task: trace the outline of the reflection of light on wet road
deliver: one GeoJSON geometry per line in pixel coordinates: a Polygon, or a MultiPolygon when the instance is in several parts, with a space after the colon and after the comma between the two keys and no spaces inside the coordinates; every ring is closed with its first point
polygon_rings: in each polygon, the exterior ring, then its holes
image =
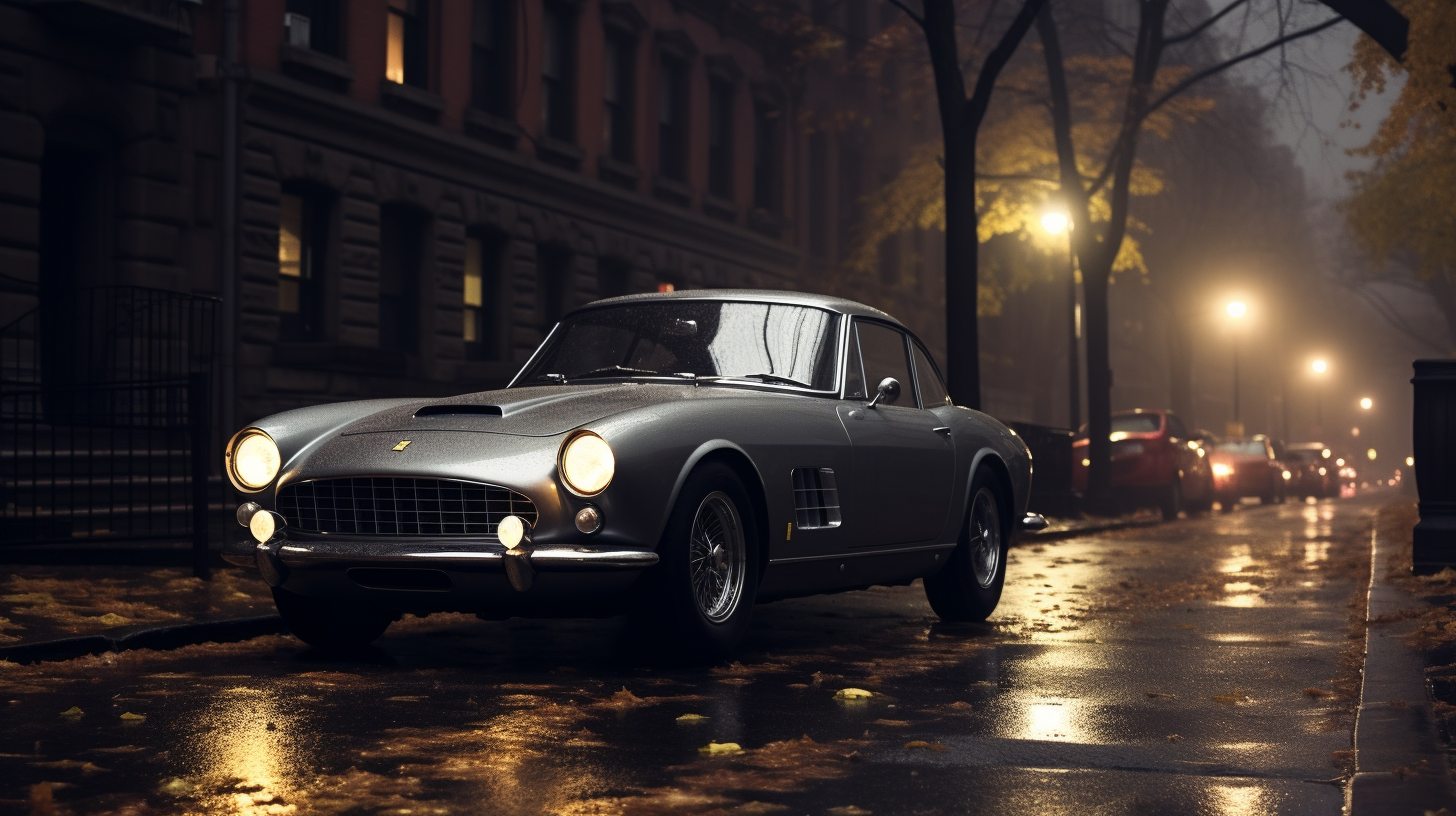
{"type": "Polygon", "coordinates": [[[249,688],[236,688],[225,691],[202,718],[197,748],[204,757],[206,787],[218,793],[205,800],[210,812],[237,814],[241,816],[288,816],[297,812],[297,806],[288,802],[298,789],[298,775],[308,770],[308,764],[293,740],[300,728],[297,718],[282,711],[269,693],[249,688]]]}
{"type": "Polygon", "coordinates": [[[1219,560],[1217,568],[1219,572],[1228,573],[1236,573],[1253,565],[1252,550],[1248,544],[1239,544],[1230,548],[1228,556],[1219,560]]]}
{"type": "Polygon", "coordinates": [[[1052,702],[1040,702],[1027,705],[1016,738],[1033,740],[1073,742],[1090,742],[1077,721],[1077,715],[1082,706],[1078,700],[1065,699],[1052,702]]]}
{"type": "Polygon", "coordinates": [[[1273,812],[1274,803],[1268,791],[1263,788],[1244,785],[1230,785],[1225,784],[1212,786],[1209,790],[1209,799],[1210,811],[1221,816],[1251,816],[1273,812]]]}

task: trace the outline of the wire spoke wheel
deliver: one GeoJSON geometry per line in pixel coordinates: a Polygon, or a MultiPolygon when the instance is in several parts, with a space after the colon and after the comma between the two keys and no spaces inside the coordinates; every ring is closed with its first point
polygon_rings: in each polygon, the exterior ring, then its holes
{"type": "Polygon", "coordinates": [[[692,524],[689,543],[689,571],[692,594],[699,612],[709,621],[716,624],[726,621],[736,610],[742,597],[746,570],[746,540],[740,516],[732,499],[720,490],[705,495],[697,510],[692,524]]]}
{"type": "Polygon", "coordinates": [[[994,495],[989,490],[982,488],[976,494],[970,518],[970,558],[973,575],[980,587],[989,588],[994,584],[1001,566],[1002,536],[999,516],[994,495]]]}

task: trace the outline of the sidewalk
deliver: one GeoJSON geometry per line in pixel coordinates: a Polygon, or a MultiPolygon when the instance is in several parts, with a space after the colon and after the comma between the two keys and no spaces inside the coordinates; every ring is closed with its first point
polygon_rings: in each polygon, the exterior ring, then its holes
{"type": "Polygon", "coordinates": [[[188,567],[147,565],[7,564],[0,568],[0,659],[17,662],[58,659],[128,648],[173,646],[219,638],[250,637],[281,629],[268,588],[254,573],[226,565],[215,567],[211,581],[196,579],[188,567]]]}

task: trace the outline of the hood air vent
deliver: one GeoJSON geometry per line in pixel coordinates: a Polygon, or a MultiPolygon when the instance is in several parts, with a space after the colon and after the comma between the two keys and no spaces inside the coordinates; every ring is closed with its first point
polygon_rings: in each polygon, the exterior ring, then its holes
{"type": "Polygon", "coordinates": [[[466,415],[502,417],[503,413],[501,406],[489,405],[465,404],[426,405],[415,412],[414,417],[454,415],[466,415]]]}

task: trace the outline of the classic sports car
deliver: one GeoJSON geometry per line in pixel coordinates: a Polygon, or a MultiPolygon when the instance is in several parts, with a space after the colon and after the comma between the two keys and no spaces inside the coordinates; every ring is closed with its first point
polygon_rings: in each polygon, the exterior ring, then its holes
{"type": "Polygon", "coordinates": [[[1009,542],[1017,528],[1045,526],[1042,517],[1025,511],[1031,476],[1030,451],[1014,433],[982,413],[953,405],[930,355],[904,326],[880,311],[850,301],[794,293],[722,290],[639,295],[602,300],[577,309],[559,323],[507,388],[444,399],[386,399],[309,407],[264,418],[235,434],[225,451],[228,477],[249,499],[237,512],[252,538],[228,544],[228,560],[259,567],[290,630],[309,644],[337,647],[371,643],[403,612],[464,611],[484,616],[636,614],[679,649],[705,658],[725,654],[743,637],[755,601],[924,580],[929,603],[944,620],[984,620],[999,602],[1009,542]]]}

